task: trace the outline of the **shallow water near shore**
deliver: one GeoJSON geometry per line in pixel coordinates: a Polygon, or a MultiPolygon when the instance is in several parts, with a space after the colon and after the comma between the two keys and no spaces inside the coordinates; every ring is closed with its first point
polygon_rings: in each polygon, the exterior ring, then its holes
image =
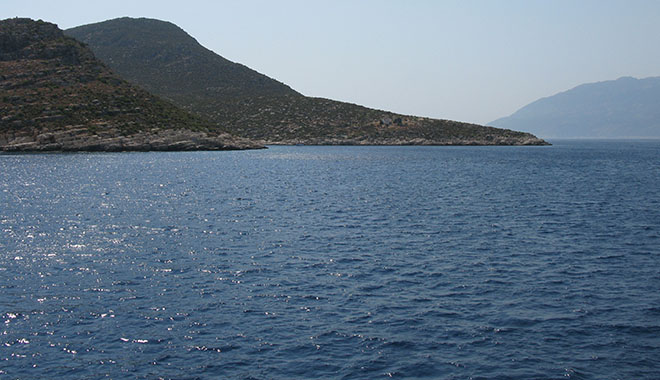
{"type": "Polygon", "coordinates": [[[409,378],[478,379],[660,379],[660,141],[554,141],[551,147],[273,147],[262,151],[0,155],[0,378],[122,378],[341,379],[409,378]]]}

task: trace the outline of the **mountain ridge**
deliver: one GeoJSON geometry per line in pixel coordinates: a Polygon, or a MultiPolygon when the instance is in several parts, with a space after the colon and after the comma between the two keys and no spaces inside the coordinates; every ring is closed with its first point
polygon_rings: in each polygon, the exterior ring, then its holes
{"type": "Polygon", "coordinates": [[[118,73],[132,82],[188,110],[225,126],[234,134],[272,144],[335,144],[402,145],[406,144],[427,145],[543,145],[547,143],[531,134],[459,122],[404,115],[322,98],[306,97],[284,84],[237,63],[229,61],[199,44],[195,39],[173,23],[151,19],[121,18],[67,29],[67,34],[89,45],[96,55],[118,73]]]}
{"type": "Polygon", "coordinates": [[[617,79],[583,84],[547,97],[540,98],[528,104],[509,116],[497,119],[487,124],[505,128],[525,129],[546,138],[656,138],[660,136],[660,77],[637,78],[625,76],[617,79]]]}

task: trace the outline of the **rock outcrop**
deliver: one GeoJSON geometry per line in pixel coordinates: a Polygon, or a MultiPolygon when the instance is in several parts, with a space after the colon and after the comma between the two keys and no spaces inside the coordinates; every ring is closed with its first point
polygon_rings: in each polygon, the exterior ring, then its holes
{"type": "Polygon", "coordinates": [[[0,150],[9,151],[124,151],[169,150],[210,150],[260,148],[261,145],[247,139],[232,136],[216,124],[179,108],[121,79],[96,58],[90,50],[81,43],[65,35],[55,24],[18,18],[0,21],[0,150]]]}

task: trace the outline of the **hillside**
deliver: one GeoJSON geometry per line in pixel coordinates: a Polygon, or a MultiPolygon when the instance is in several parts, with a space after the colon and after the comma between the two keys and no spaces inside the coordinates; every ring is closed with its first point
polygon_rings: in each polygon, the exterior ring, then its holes
{"type": "Polygon", "coordinates": [[[227,127],[229,131],[244,137],[262,140],[271,144],[398,144],[479,145],[540,145],[546,143],[530,134],[450,121],[400,115],[327,99],[306,97],[277,81],[244,66],[227,60],[200,45],[196,40],[174,24],[152,19],[122,18],[68,29],[67,34],[89,45],[95,55],[123,77],[155,94],[166,98],[184,108],[227,127]]]}
{"type": "Polygon", "coordinates": [[[546,138],[571,138],[584,137],[593,138],[660,137],[660,77],[637,79],[629,77],[624,77],[617,80],[586,84],[581,85],[567,91],[545,98],[540,99],[522,108],[510,116],[493,121],[489,124],[499,127],[525,130],[546,138]]]}
{"type": "Polygon", "coordinates": [[[47,22],[16,18],[0,21],[0,136],[0,151],[88,151],[238,149],[260,147],[245,139],[229,135],[214,124],[179,108],[121,79],[96,58],[91,51],[79,42],[67,36],[55,25],[47,22]]]}

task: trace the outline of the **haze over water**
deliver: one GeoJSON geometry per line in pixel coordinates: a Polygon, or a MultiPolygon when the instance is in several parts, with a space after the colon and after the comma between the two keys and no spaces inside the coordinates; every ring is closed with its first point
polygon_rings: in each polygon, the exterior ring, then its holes
{"type": "Polygon", "coordinates": [[[503,378],[652,379],[660,377],[660,148],[659,142],[558,142],[550,147],[272,147],[266,151],[170,153],[0,155],[0,378],[241,378],[268,379],[344,378],[349,379],[399,378],[498,379],[503,378]]]}

